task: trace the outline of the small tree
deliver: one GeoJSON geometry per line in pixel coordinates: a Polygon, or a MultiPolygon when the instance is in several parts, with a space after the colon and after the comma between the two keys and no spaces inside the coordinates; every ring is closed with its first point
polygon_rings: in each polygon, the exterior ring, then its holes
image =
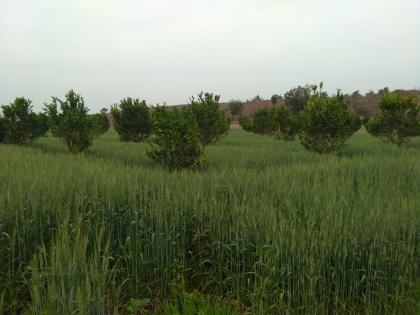
{"type": "Polygon", "coordinates": [[[303,110],[308,100],[311,95],[311,92],[313,88],[313,85],[307,85],[303,87],[301,86],[292,89],[284,94],[284,99],[285,103],[291,110],[294,115],[298,114],[299,112],[303,110]]]}
{"type": "Polygon", "coordinates": [[[109,120],[107,114],[101,111],[101,113],[93,114],[94,115],[89,115],[89,119],[90,119],[92,124],[94,136],[98,137],[104,134],[109,130],[110,126],[109,120]]]}
{"type": "Polygon", "coordinates": [[[149,108],[144,100],[142,102],[138,99],[127,98],[120,101],[119,105],[114,106],[111,111],[113,119],[113,124],[122,141],[127,141],[140,142],[149,137],[152,131],[152,123],[150,115],[149,108]]]}
{"type": "Polygon", "coordinates": [[[17,97],[14,102],[7,105],[3,105],[2,107],[4,115],[3,121],[4,135],[4,141],[8,143],[23,145],[26,144],[31,144],[38,138],[44,135],[48,130],[48,125],[46,116],[43,114],[35,114],[32,110],[31,100],[21,97],[17,97]]]}
{"type": "Polygon", "coordinates": [[[6,134],[5,123],[4,118],[0,117],[0,143],[4,142],[6,134]]]}
{"type": "Polygon", "coordinates": [[[272,120],[274,129],[274,136],[281,140],[290,141],[294,140],[295,137],[299,130],[300,126],[300,118],[292,116],[291,109],[284,107],[279,107],[277,108],[271,108],[270,112],[272,116],[272,120]]]}
{"type": "Polygon", "coordinates": [[[248,132],[253,132],[253,123],[251,119],[245,116],[241,116],[239,119],[239,124],[243,129],[244,130],[248,132]]]}
{"type": "Polygon", "coordinates": [[[282,98],[280,95],[274,94],[271,98],[272,105],[274,106],[278,104],[282,98]]]}
{"type": "Polygon", "coordinates": [[[195,121],[185,111],[181,111],[176,108],[168,112],[165,107],[158,107],[153,112],[152,117],[154,132],[153,136],[149,140],[150,149],[147,153],[148,156],[165,167],[171,170],[191,169],[199,167],[202,162],[203,147],[200,141],[200,131],[195,121]]]}
{"type": "Polygon", "coordinates": [[[382,137],[388,141],[399,146],[406,142],[409,138],[420,135],[420,105],[416,103],[413,97],[408,97],[397,94],[391,94],[387,91],[385,91],[380,101],[379,105],[381,113],[367,121],[365,125],[368,132],[375,136],[382,137]]]}
{"type": "Polygon", "coordinates": [[[200,139],[203,146],[215,143],[228,133],[230,125],[230,120],[219,108],[219,102],[220,96],[209,93],[205,93],[201,92],[198,96],[197,101],[193,96],[190,100],[190,105],[185,110],[187,114],[195,121],[200,131],[200,139]]]}
{"type": "Polygon", "coordinates": [[[83,98],[72,90],[70,90],[65,96],[65,101],[61,100],[54,96],[51,103],[46,105],[46,111],[48,114],[52,135],[61,139],[72,153],[78,153],[86,151],[92,143],[93,139],[96,135],[92,122],[88,115],[88,108],[85,106],[83,98]],[[58,110],[58,106],[60,106],[60,111],[58,110]]]}
{"type": "Polygon", "coordinates": [[[299,129],[299,121],[298,117],[293,117],[289,108],[281,107],[276,107],[272,108],[265,108],[257,110],[254,114],[251,119],[243,117],[240,121],[241,126],[247,131],[251,131],[258,134],[262,134],[274,136],[278,139],[289,141],[294,139],[299,129]]]}
{"type": "Polygon", "coordinates": [[[314,93],[310,98],[304,109],[300,114],[301,124],[300,140],[302,145],[307,149],[313,152],[320,153],[325,153],[334,152],[340,149],[351,135],[360,128],[360,119],[356,116],[348,111],[347,105],[344,100],[344,96],[338,91],[336,95],[331,97],[322,92],[322,82],[319,90],[314,87],[314,93]]]}
{"type": "Polygon", "coordinates": [[[230,113],[232,116],[233,117],[240,115],[242,113],[244,106],[244,104],[239,100],[231,100],[229,103],[229,109],[230,113]]]}

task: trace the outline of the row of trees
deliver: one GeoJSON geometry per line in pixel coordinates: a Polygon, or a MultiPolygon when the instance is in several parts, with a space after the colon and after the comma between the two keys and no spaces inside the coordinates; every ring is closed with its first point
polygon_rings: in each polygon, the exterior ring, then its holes
{"type": "Polygon", "coordinates": [[[46,105],[43,113],[34,113],[31,100],[21,97],[16,98],[12,103],[2,106],[3,113],[3,117],[0,117],[0,142],[22,145],[32,144],[36,139],[44,135],[50,130],[52,135],[64,141],[70,151],[75,153],[85,151],[91,144],[93,139],[105,133],[109,128],[109,121],[105,112],[88,116],[88,109],[85,105],[82,97],[71,90],[66,95],[64,101],[54,96],[51,103],[46,105]]]}
{"type": "MultiPolygon", "coordinates": [[[[200,93],[197,98],[191,97],[189,105],[180,109],[163,106],[149,107],[145,102],[138,99],[126,98],[113,106],[111,112],[115,129],[119,135],[121,141],[141,142],[147,139],[150,146],[148,156],[159,163],[170,169],[194,168],[201,165],[203,152],[205,147],[218,141],[228,132],[231,120],[219,108],[219,96],[209,93],[200,93]]],[[[50,130],[52,135],[62,140],[71,153],[80,153],[86,151],[92,143],[93,139],[106,132],[109,128],[109,122],[105,109],[99,114],[89,115],[83,98],[72,90],[65,95],[64,101],[54,96],[50,104],[46,105],[43,113],[36,114],[32,110],[31,101],[24,98],[16,98],[12,104],[2,106],[4,115],[0,120],[0,142],[25,145],[30,144],[39,137],[44,135],[50,130]]]]}
{"type": "MultiPolygon", "coordinates": [[[[241,117],[240,124],[244,130],[260,134],[270,135],[282,140],[291,141],[298,135],[302,145],[307,149],[313,152],[322,153],[336,152],[342,148],[349,137],[361,127],[362,120],[348,110],[348,102],[339,90],[333,97],[322,91],[322,82],[319,88],[315,86],[298,87],[285,94],[285,107],[276,107],[257,110],[251,118],[241,117]]],[[[420,135],[420,107],[413,98],[396,94],[384,93],[379,105],[381,113],[369,119],[363,119],[366,128],[372,135],[381,137],[395,144],[402,145],[410,137],[420,135]]]]}

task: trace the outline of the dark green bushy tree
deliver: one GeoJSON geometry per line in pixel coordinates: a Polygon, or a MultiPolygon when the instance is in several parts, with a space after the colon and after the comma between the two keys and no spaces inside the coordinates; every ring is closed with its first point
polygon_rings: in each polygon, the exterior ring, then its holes
{"type": "Polygon", "coordinates": [[[248,132],[253,132],[253,123],[251,119],[245,116],[241,116],[239,119],[239,124],[243,129],[244,130],[248,132]]]}
{"type": "Polygon", "coordinates": [[[205,146],[216,142],[226,135],[230,126],[230,119],[219,108],[219,101],[220,97],[218,95],[214,95],[210,93],[205,93],[201,92],[196,100],[193,96],[190,101],[190,105],[184,110],[196,123],[200,131],[200,137],[201,143],[205,146]]]}
{"type": "Polygon", "coordinates": [[[0,143],[4,142],[6,134],[5,123],[5,122],[3,117],[0,117],[0,143]]]}
{"type": "Polygon", "coordinates": [[[299,118],[292,116],[290,109],[285,107],[275,107],[273,108],[265,108],[257,110],[254,114],[251,119],[243,117],[240,122],[241,126],[247,131],[251,131],[258,134],[263,134],[273,136],[279,139],[289,141],[294,139],[299,129],[299,118]]]}
{"type": "Polygon", "coordinates": [[[149,140],[150,149],[147,153],[148,156],[165,167],[171,170],[191,169],[199,167],[202,161],[203,147],[200,141],[200,130],[195,121],[185,111],[181,111],[175,108],[171,110],[166,110],[166,108],[157,106],[152,114],[154,134],[149,140]]]}
{"type": "Polygon", "coordinates": [[[406,142],[411,137],[420,135],[420,105],[416,103],[413,97],[408,97],[397,94],[392,94],[385,92],[382,97],[379,104],[381,113],[367,121],[365,125],[368,132],[375,136],[382,137],[388,141],[399,146],[406,142]]]}
{"type": "Polygon", "coordinates": [[[4,116],[3,121],[4,142],[21,145],[30,144],[38,138],[46,134],[48,130],[48,124],[47,117],[42,113],[36,114],[32,110],[31,100],[21,97],[17,97],[14,102],[7,105],[2,106],[4,116]]]}
{"type": "Polygon", "coordinates": [[[89,115],[89,119],[91,120],[93,131],[95,137],[98,137],[104,134],[109,130],[110,126],[109,120],[107,115],[105,114],[107,113],[100,112],[102,113],[92,114],[94,115],[89,115]]]}
{"type": "Polygon", "coordinates": [[[304,109],[300,114],[301,124],[301,130],[299,135],[301,143],[305,148],[313,152],[320,153],[328,153],[337,151],[342,148],[348,138],[360,128],[361,123],[359,118],[349,111],[343,96],[339,90],[336,95],[331,97],[322,92],[322,82],[319,89],[314,88],[314,93],[310,98],[304,109]]]}
{"type": "Polygon", "coordinates": [[[72,153],[78,153],[86,151],[91,144],[96,134],[91,120],[88,115],[88,108],[85,106],[83,98],[72,90],[70,90],[65,96],[65,100],[61,100],[54,96],[51,103],[46,105],[46,111],[48,115],[52,134],[56,137],[61,139],[72,153]],[[58,106],[60,106],[60,112],[58,106]]]}
{"type": "Polygon", "coordinates": [[[314,86],[312,85],[307,85],[305,86],[299,86],[295,88],[292,89],[284,94],[284,99],[285,103],[291,110],[294,115],[298,114],[299,112],[303,110],[305,106],[311,95],[312,90],[314,86]]]}
{"type": "Polygon", "coordinates": [[[152,132],[152,123],[149,108],[144,100],[142,102],[138,99],[127,98],[120,101],[119,105],[114,106],[111,111],[113,119],[113,124],[122,141],[127,141],[140,142],[146,139],[152,132]]]}

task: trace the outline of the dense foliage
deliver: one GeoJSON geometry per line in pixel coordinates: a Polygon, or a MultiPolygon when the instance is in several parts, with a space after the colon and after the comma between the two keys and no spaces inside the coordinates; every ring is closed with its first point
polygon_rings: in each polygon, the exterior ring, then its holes
{"type": "Polygon", "coordinates": [[[284,94],[284,99],[285,103],[291,110],[294,115],[298,114],[299,112],[303,110],[311,95],[311,93],[314,87],[313,85],[307,85],[305,86],[299,86],[290,90],[284,94]]]}
{"type": "Polygon", "coordinates": [[[16,100],[8,105],[2,106],[4,116],[0,128],[0,133],[3,133],[3,141],[9,143],[22,145],[31,144],[38,138],[46,134],[48,130],[48,120],[45,114],[41,113],[34,113],[32,110],[31,100],[19,96],[16,100]]]}
{"type": "Polygon", "coordinates": [[[120,101],[119,105],[114,106],[111,111],[113,119],[114,129],[119,133],[121,141],[127,141],[140,142],[146,139],[152,132],[152,123],[149,108],[144,100],[142,102],[138,99],[127,98],[120,101]]]}
{"type": "Polygon", "coordinates": [[[66,145],[69,151],[73,153],[78,153],[86,151],[92,143],[93,138],[97,135],[94,124],[88,115],[88,108],[85,106],[84,101],[80,94],[76,94],[72,89],[65,96],[65,101],[53,96],[51,103],[46,105],[46,111],[48,114],[51,131],[54,136],[61,139],[66,145]],[[60,111],[58,108],[59,105],[60,111]]]}
{"type": "Polygon", "coordinates": [[[106,113],[104,112],[100,112],[102,113],[92,114],[94,115],[89,115],[89,119],[91,120],[93,131],[95,137],[98,137],[104,134],[109,130],[110,126],[109,119],[106,113]]]}
{"type": "Polygon", "coordinates": [[[5,122],[4,118],[0,116],[0,143],[4,142],[5,137],[6,135],[6,131],[5,122]]]}
{"type": "Polygon", "coordinates": [[[309,99],[303,111],[300,112],[300,131],[299,135],[301,143],[304,147],[310,151],[318,153],[326,153],[335,152],[341,149],[344,145],[346,140],[360,128],[361,124],[360,119],[349,111],[343,95],[338,91],[336,95],[331,97],[322,91],[322,83],[319,89],[314,88],[314,93],[309,99]]]}
{"type": "Polygon", "coordinates": [[[148,152],[148,156],[165,167],[171,170],[190,169],[200,167],[202,160],[203,148],[200,139],[200,130],[195,122],[187,112],[181,111],[176,108],[169,110],[161,106],[157,106],[153,112],[152,117],[154,133],[149,142],[150,148],[148,152]]]}
{"type": "Polygon", "coordinates": [[[285,107],[275,107],[271,108],[265,108],[257,110],[250,119],[245,117],[240,117],[240,126],[246,131],[250,131],[255,133],[268,135],[276,137],[278,139],[289,141],[294,139],[299,130],[300,125],[300,121],[299,117],[292,116],[290,109],[285,107]]]}
{"type": "Polygon", "coordinates": [[[185,110],[188,115],[196,122],[200,132],[200,140],[203,146],[209,145],[219,141],[222,137],[226,135],[230,127],[230,119],[220,110],[219,105],[220,96],[209,93],[202,93],[199,94],[197,100],[193,97],[191,98],[190,103],[185,110]]]}
{"type": "Polygon", "coordinates": [[[406,142],[409,138],[420,135],[420,106],[413,97],[408,97],[397,94],[384,93],[379,103],[379,107],[381,111],[378,115],[368,120],[365,126],[369,133],[375,136],[382,137],[388,141],[399,146],[406,142]]]}

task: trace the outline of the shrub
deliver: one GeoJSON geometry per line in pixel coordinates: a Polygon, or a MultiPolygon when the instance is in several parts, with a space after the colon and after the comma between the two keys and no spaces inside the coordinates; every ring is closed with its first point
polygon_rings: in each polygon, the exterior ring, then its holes
{"type": "Polygon", "coordinates": [[[47,117],[41,113],[37,114],[32,111],[31,100],[21,97],[17,97],[14,102],[7,105],[3,105],[2,107],[4,115],[3,122],[3,137],[5,142],[19,145],[30,144],[48,131],[47,117]]]}
{"type": "Polygon", "coordinates": [[[272,116],[271,120],[273,124],[274,130],[274,136],[281,140],[290,141],[294,139],[299,130],[300,125],[300,121],[298,117],[293,117],[290,109],[285,107],[278,107],[270,109],[270,112],[272,116]]]}
{"type": "Polygon", "coordinates": [[[279,139],[289,141],[293,140],[298,132],[300,124],[299,118],[292,116],[290,109],[285,107],[276,107],[272,108],[264,108],[256,111],[251,119],[241,117],[240,123],[244,130],[253,132],[259,134],[263,134],[273,136],[279,139]]]}
{"type": "Polygon", "coordinates": [[[200,135],[200,140],[203,146],[215,143],[228,133],[230,125],[230,120],[219,108],[219,102],[220,96],[209,93],[205,93],[201,92],[198,96],[197,100],[193,97],[191,98],[189,106],[185,110],[188,115],[195,121],[199,129],[200,135]]]}
{"type": "Polygon", "coordinates": [[[274,120],[273,113],[270,108],[261,108],[263,109],[259,109],[253,114],[252,119],[252,130],[253,132],[258,134],[273,135],[276,129],[274,120]]]}
{"type": "Polygon", "coordinates": [[[52,102],[46,105],[46,111],[48,114],[51,131],[54,136],[61,139],[72,153],[79,153],[87,150],[96,134],[92,121],[88,115],[88,108],[85,106],[83,98],[72,90],[70,90],[65,96],[64,102],[56,97],[52,97],[52,102]],[[57,109],[59,104],[61,112],[57,109]]]}
{"type": "Polygon", "coordinates": [[[299,86],[290,90],[284,94],[284,97],[285,103],[291,110],[294,115],[298,114],[299,112],[303,110],[305,106],[311,95],[312,89],[315,87],[312,85],[307,85],[303,87],[299,86]]]}
{"type": "Polygon", "coordinates": [[[252,132],[253,130],[253,124],[251,119],[245,116],[240,116],[239,120],[239,124],[244,130],[248,132],[252,132]]]}
{"type": "Polygon", "coordinates": [[[147,155],[152,159],[171,170],[190,169],[200,167],[202,160],[203,148],[200,139],[200,130],[196,123],[187,112],[176,109],[169,111],[164,107],[157,106],[152,115],[154,133],[149,142],[150,148],[147,155]]]}
{"type": "Polygon", "coordinates": [[[244,107],[244,104],[239,100],[231,100],[229,103],[229,110],[232,116],[232,117],[237,116],[241,114],[244,107]]]}
{"type": "Polygon", "coordinates": [[[343,97],[339,90],[336,95],[331,97],[322,92],[322,82],[319,89],[314,88],[314,94],[310,98],[304,109],[300,114],[301,123],[300,140],[302,145],[309,150],[318,153],[326,153],[338,151],[344,144],[347,139],[356,131],[360,128],[360,119],[353,114],[349,112],[343,97]]]}
{"type": "Polygon", "coordinates": [[[408,97],[397,94],[392,94],[385,92],[380,101],[379,105],[381,113],[370,119],[365,125],[368,132],[375,136],[382,137],[388,141],[399,146],[406,142],[411,137],[420,135],[420,105],[416,103],[413,97],[408,97]]]}
{"type": "Polygon", "coordinates": [[[120,101],[119,105],[114,106],[111,111],[113,118],[114,127],[122,141],[128,141],[139,142],[143,141],[148,137],[149,137],[152,131],[152,124],[149,109],[145,101],[141,101],[138,99],[127,98],[120,101]]]}
{"type": "Polygon", "coordinates": [[[107,115],[103,112],[91,115],[88,116],[91,121],[93,128],[93,133],[95,137],[98,137],[104,134],[109,130],[110,126],[109,120],[107,115]]]}
{"type": "Polygon", "coordinates": [[[5,137],[6,133],[5,126],[5,122],[4,118],[0,117],[0,143],[4,142],[5,137]]]}

